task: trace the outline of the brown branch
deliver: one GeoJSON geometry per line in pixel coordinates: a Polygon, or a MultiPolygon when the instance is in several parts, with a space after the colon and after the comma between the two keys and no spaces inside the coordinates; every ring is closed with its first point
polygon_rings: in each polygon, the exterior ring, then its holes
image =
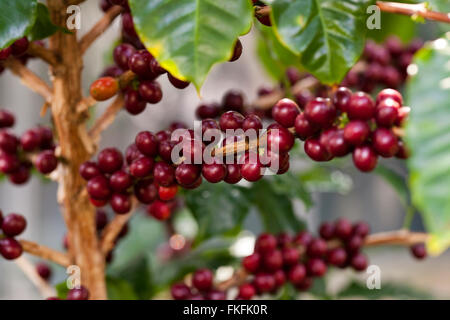
{"type": "MultiPolygon", "coordinates": [[[[412,232],[408,230],[398,230],[394,231],[373,234],[368,236],[367,237],[364,244],[365,247],[373,246],[386,245],[399,245],[410,246],[419,243],[423,243],[427,241],[429,235],[425,233],[420,233],[412,232]]],[[[237,269],[231,278],[217,284],[216,288],[220,290],[225,291],[233,287],[239,286],[247,281],[248,273],[242,269],[237,269]]],[[[328,247],[331,248],[335,247],[339,245],[339,241],[332,240],[328,242],[328,247]]],[[[302,250],[301,248],[298,250],[302,250]]]]}
{"type": "Polygon", "coordinates": [[[80,48],[81,54],[84,54],[94,41],[106,31],[115,19],[122,11],[122,6],[114,6],[109,9],[101,19],[84,35],[80,41],[80,48]]]}
{"type": "Polygon", "coordinates": [[[51,65],[56,65],[58,61],[56,56],[53,51],[49,50],[44,47],[33,42],[31,42],[27,53],[31,55],[39,58],[51,65]]]}
{"type": "Polygon", "coordinates": [[[19,240],[20,244],[21,244],[24,251],[28,253],[41,258],[47,260],[54,262],[62,266],[66,267],[72,264],[69,258],[66,254],[60,252],[38,244],[37,243],[25,240],[19,240]]]}
{"type": "Polygon", "coordinates": [[[26,257],[22,256],[15,260],[14,261],[16,264],[36,287],[44,298],[56,296],[56,290],[47,282],[39,276],[34,266],[26,257]]]}
{"type": "Polygon", "coordinates": [[[116,215],[112,221],[106,226],[102,233],[100,243],[103,254],[107,256],[111,250],[115,247],[116,240],[118,236],[124,227],[128,222],[133,215],[136,210],[138,203],[136,199],[133,199],[133,204],[131,209],[129,213],[122,215],[116,215]]]}
{"type": "Polygon", "coordinates": [[[97,120],[89,132],[90,137],[95,141],[98,141],[102,132],[112,124],[118,112],[123,108],[124,101],[122,95],[119,95],[105,111],[97,120]]]}
{"type": "Polygon", "coordinates": [[[400,3],[390,2],[377,1],[376,5],[380,8],[381,11],[397,14],[412,16],[419,16],[425,19],[443,22],[446,23],[450,23],[450,13],[445,13],[437,12],[429,10],[425,3],[413,4],[400,3]]]}
{"type": "Polygon", "coordinates": [[[19,60],[12,58],[5,60],[5,66],[9,68],[12,72],[14,74],[20,78],[22,83],[33,91],[39,94],[44,98],[46,102],[51,102],[53,97],[52,90],[44,81],[33,72],[22,64],[19,60]]]}
{"type": "Polygon", "coordinates": [[[82,113],[86,111],[91,107],[95,105],[98,102],[91,96],[83,98],[78,104],[77,107],[77,112],[82,113]]]}

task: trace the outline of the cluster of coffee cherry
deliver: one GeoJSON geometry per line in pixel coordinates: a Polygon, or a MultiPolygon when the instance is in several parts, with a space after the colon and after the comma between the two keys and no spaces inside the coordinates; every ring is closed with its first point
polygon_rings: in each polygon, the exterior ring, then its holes
{"type": "Polygon", "coordinates": [[[400,39],[395,36],[391,36],[386,40],[384,44],[378,44],[373,41],[367,41],[363,55],[360,61],[347,75],[342,84],[343,85],[358,89],[370,93],[378,86],[397,89],[403,84],[407,78],[407,68],[412,62],[414,54],[423,46],[423,42],[418,39],[413,41],[407,45],[403,45],[400,39]]]}
{"type": "Polygon", "coordinates": [[[25,229],[27,225],[26,219],[21,214],[12,213],[4,216],[0,210],[0,255],[4,258],[8,260],[12,260],[16,259],[20,257],[23,251],[22,245],[14,238],[21,234],[25,229]]]}
{"type": "MultiPolygon", "coordinates": [[[[106,11],[113,5],[121,5],[124,9],[122,16],[122,43],[115,48],[113,54],[115,65],[108,67],[104,72],[101,78],[95,81],[91,86],[90,94],[96,101],[103,101],[108,99],[117,94],[120,89],[124,93],[125,107],[129,114],[136,115],[141,113],[145,110],[147,103],[155,104],[161,101],[163,94],[160,84],[156,81],[158,77],[167,73],[168,80],[175,88],[182,89],[186,88],[190,83],[176,78],[162,68],[152,54],[145,49],[136,32],[133,21],[127,1],[120,1],[102,0],[101,5],[102,9],[106,11]],[[135,80],[121,87],[119,78],[124,72],[130,70],[137,76],[135,80]]],[[[235,61],[242,55],[242,44],[238,38],[230,61],[235,61]]]]}
{"type": "Polygon", "coordinates": [[[352,93],[350,89],[341,86],[333,95],[331,99],[325,98],[315,98],[307,103],[303,112],[299,114],[293,102],[288,100],[282,100],[273,108],[272,113],[277,121],[286,121],[286,125],[294,125],[296,132],[300,139],[305,140],[304,148],[307,155],[315,161],[328,161],[335,157],[343,157],[352,152],[354,165],[361,171],[366,172],[372,171],[376,167],[379,155],[387,158],[395,156],[401,159],[408,158],[408,152],[403,142],[397,135],[396,127],[401,127],[409,113],[410,108],[403,106],[403,97],[398,91],[391,89],[385,89],[380,92],[374,102],[368,94],[361,92],[352,93]],[[293,124],[292,120],[296,113],[297,115],[293,124]]]}
{"type": "Polygon", "coordinates": [[[53,139],[53,133],[49,128],[41,126],[26,131],[21,137],[17,137],[8,130],[14,125],[15,119],[13,115],[5,110],[0,110],[0,172],[4,174],[8,175],[10,181],[15,184],[24,184],[29,180],[30,174],[30,170],[34,164],[38,171],[44,174],[48,174],[55,170],[58,164],[58,160],[54,153],[55,147],[53,139]]]}
{"type": "MultiPolygon", "coordinates": [[[[17,40],[11,45],[8,47],[0,50],[0,75],[5,69],[2,61],[7,59],[11,56],[17,58],[22,64],[26,65],[29,59],[34,58],[35,57],[27,53],[30,43],[27,37],[24,37],[17,40]]],[[[46,45],[41,41],[33,41],[37,45],[42,46],[46,45]]]]}
{"type": "MultiPolygon", "coordinates": [[[[254,253],[242,259],[242,266],[247,275],[244,281],[238,284],[238,293],[235,298],[247,300],[265,293],[274,293],[289,280],[299,291],[307,291],[312,285],[315,278],[324,276],[329,266],[341,268],[351,267],[357,271],[364,271],[367,267],[368,262],[366,256],[360,251],[369,232],[369,227],[365,222],[351,223],[345,219],[340,219],[332,223],[323,223],[319,230],[320,237],[314,237],[311,233],[304,231],[294,235],[283,233],[276,236],[268,233],[261,234],[256,240],[254,253]]],[[[172,286],[171,291],[173,298],[179,300],[226,299],[227,293],[213,288],[213,273],[206,269],[196,270],[192,278],[192,288],[181,282],[172,286]]]]}

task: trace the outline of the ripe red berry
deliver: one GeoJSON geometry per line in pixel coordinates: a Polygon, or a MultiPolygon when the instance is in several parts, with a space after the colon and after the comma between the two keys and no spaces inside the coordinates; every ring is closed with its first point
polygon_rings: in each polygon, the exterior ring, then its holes
{"type": "Polygon", "coordinates": [[[90,196],[93,198],[97,200],[106,200],[110,198],[111,192],[108,179],[103,176],[100,175],[93,178],[88,181],[87,186],[87,190],[90,196]]]}
{"type": "Polygon", "coordinates": [[[347,113],[349,118],[353,120],[353,119],[362,120],[368,120],[372,118],[375,114],[376,108],[375,110],[375,105],[371,97],[367,94],[363,92],[356,92],[351,96],[347,109],[347,113]]]}
{"type": "Polygon", "coordinates": [[[8,128],[13,126],[15,122],[15,118],[14,115],[9,112],[5,110],[1,110],[0,108],[0,128],[8,128]]]}
{"type": "Polygon", "coordinates": [[[46,280],[47,281],[49,280],[52,274],[52,272],[50,268],[47,264],[43,263],[40,263],[36,265],[36,271],[42,279],[46,280]]]}
{"type": "Polygon", "coordinates": [[[350,221],[344,218],[340,218],[335,222],[334,227],[335,236],[340,239],[342,240],[346,240],[347,239],[352,235],[353,227],[350,221]]]}
{"type": "Polygon", "coordinates": [[[130,187],[131,187],[133,181],[132,180],[131,176],[126,172],[122,170],[120,170],[115,172],[110,176],[109,183],[112,189],[113,190],[117,192],[122,192],[126,190],[130,187]]]}
{"type": "Polygon", "coordinates": [[[128,70],[129,68],[129,63],[128,63],[130,58],[136,51],[136,50],[132,45],[124,43],[123,43],[119,45],[114,49],[113,55],[115,63],[123,70],[128,70]]]}
{"type": "Polygon", "coordinates": [[[132,115],[136,115],[141,113],[145,110],[146,106],[146,101],[142,100],[140,95],[138,91],[132,89],[128,89],[130,90],[127,90],[124,96],[124,105],[126,110],[132,115]]]}
{"type": "Polygon", "coordinates": [[[17,214],[13,213],[4,217],[1,225],[1,229],[2,229],[4,234],[9,237],[13,237],[18,235],[22,233],[25,229],[27,225],[26,218],[25,220],[24,216],[17,214]]]}
{"type": "Polygon", "coordinates": [[[178,191],[178,187],[177,185],[173,185],[169,187],[167,187],[159,186],[158,191],[158,195],[160,199],[160,200],[167,201],[174,199],[178,191]]]}
{"type": "Polygon", "coordinates": [[[207,291],[211,289],[213,284],[213,273],[208,269],[198,269],[193,275],[192,279],[192,283],[195,288],[200,291],[207,291]]]}
{"type": "Polygon", "coordinates": [[[153,173],[155,181],[160,185],[166,187],[168,187],[172,185],[175,180],[175,172],[174,168],[170,165],[164,162],[157,162],[154,167],[153,173]]]}
{"type": "Polygon", "coordinates": [[[300,283],[305,279],[306,275],[306,269],[304,265],[302,264],[297,264],[293,266],[288,270],[288,278],[291,283],[295,285],[300,283]]]}
{"type": "Polygon", "coordinates": [[[0,253],[5,259],[10,260],[16,259],[22,255],[23,249],[21,245],[18,241],[13,238],[2,238],[4,239],[0,239],[0,253]]]}
{"type": "Polygon", "coordinates": [[[26,36],[17,40],[11,45],[12,53],[16,57],[24,55],[28,49],[29,45],[29,41],[26,36]]]}
{"type": "Polygon", "coordinates": [[[154,162],[153,158],[143,157],[136,160],[131,164],[129,168],[130,172],[131,175],[137,178],[143,178],[151,174],[153,170],[154,162]]]}
{"type": "Polygon", "coordinates": [[[123,162],[123,158],[122,153],[118,150],[114,148],[108,148],[101,151],[98,156],[98,166],[101,171],[105,173],[112,173],[122,168],[123,162]]]}
{"type": "Polygon", "coordinates": [[[326,273],[327,269],[325,262],[321,259],[316,258],[312,258],[307,261],[306,266],[307,272],[309,276],[317,277],[321,277],[322,276],[326,273]]]}
{"type": "Polygon", "coordinates": [[[362,271],[366,270],[368,263],[367,258],[364,254],[360,253],[356,253],[351,259],[350,263],[354,270],[358,271],[362,271]]]}
{"type": "Polygon", "coordinates": [[[53,151],[47,150],[42,152],[37,156],[36,161],[36,166],[39,171],[43,174],[48,174],[55,170],[58,164],[58,161],[53,151]]]}
{"type": "Polygon", "coordinates": [[[334,236],[334,226],[333,224],[328,222],[325,222],[321,224],[319,228],[319,233],[322,239],[327,240],[331,240],[334,236]]]}
{"type": "Polygon", "coordinates": [[[305,140],[310,137],[311,137],[318,131],[318,127],[307,120],[305,115],[306,114],[302,113],[296,117],[294,125],[295,126],[295,130],[298,136],[301,140],[305,140]]]}
{"type": "Polygon", "coordinates": [[[297,248],[283,248],[282,250],[283,262],[284,264],[289,266],[297,264],[300,258],[300,254],[297,248]]]}
{"type": "Polygon", "coordinates": [[[267,253],[272,251],[276,249],[277,244],[277,240],[275,236],[271,234],[267,233],[263,233],[258,236],[258,237],[255,243],[255,251],[259,253],[267,253]]]}
{"type": "Polygon", "coordinates": [[[268,127],[267,140],[267,146],[268,150],[272,150],[278,153],[285,153],[291,150],[295,142],[295,138],[293,134],[287,129],[277,124],[274,124],[268,127]]]}
{"type": "Polygon", "coordinates": [[[104,101],[109,99],[116,95],[119,89],[119,84],[117,79],[110,77],[105,77],[103,78],[97,79],[97,80],[93,82],[90,88],[90,93],[93,98],[98,101],[104,101]]]}
{"type": "Polygon", "coordinates": [[[30,170],[27,166],[21,165],[20,166],[16,171],[15,171],[8,175],[10,176],[8,177],[11,183],[18,185],[24,184],[25,183],[29,180],[30,176],[30,170]]]}
{"type": "Polygon", "coordinates": [[[155,200],[147,209],[147,212],[152,216],[158,220],[167,220],[171,215],[171,208],[169,204],[165,202],[163,202],[159,200],[155,200]]]}
{"type": "Polygon", "coordinates": [[[300,112],[298,105],[293,101],[289,99],[285,98],[279,101],[278,101],[276,105],[272,108],[272,115],[273,119],[286,128],[294,127],[296,117],[300,112]]]}
{"type": "Polygon", "coordinates": [[[259,273],[255,275],[254,282],[253,282],[258,291],[262,293],[266,292],[270,292],[275,288],[276,284],[274,276],[268,273],[259,273]]]}
{"type": "Polygon", "coordinates": [[[0,132],[0,149],[5,152],[12,154],[16,154],[19,143],[17,137],[4,130],[3,130],[1,131],[0,132]]]}
{"type": "Polygon", "coordinates": [[[101,174],[100,170],[95,162],[86,161],[81,166],[80,164],[79,172],[83,179],[88,180],[89,180],[97,176],[101,175],[101,174]]]}
{"type": "MultiPolygon", "coordinates": [[[[152,59],[152,57],[150,53],[146,50],[141,50],[136,52],[131,55],[128,61],[129,69],[138,75],[138,76],[146,78],[150,78],[154,77],[154,75],[150,67],[150,63],[152,59]]],[[[132,16],[129,14],[124,14],[123,17],[128,16],[132,16]]]]}
{"type": "Polygon", "coordinates": [[[301,231],[294,237],[293,241],[296,245],[307,246],[313,241],[313,237],[310,232],[305,231],[301,231]]]}
{"type": "Polygon", "coordinates": [[[380,92],[377,96],[376,102],[377,106],[381,101],[389,98],[394,100],[398,102],[401,107],[403,104],[403,99],[401,94],[397,90],[391,89],[385,89],[381,91],[380,92]]]}
{"type": "Polygon", "coordinates": [[[242,267],[243,265],[244,269],[250,273],[254,273],[258,271],[260,267],[260,265],[261,257],[259,253],[254,253],[242,259],[242,267]]]}
{"type": "Polygon", "coordinates": [[[275,271],[279,269],[283,266],[283,256],[280,250],[273,250],[263,255],[263,265],[265,270],[270,271],[275,271]]]}
{"type": "Polygon", "coordinates": [[[191,291],[189,287],[183,283],[178,283],[180,284],[176,284],[172,285],[171,289],[171,293],[172,297],[176,300],[188,300],[191,296],[191,291]]]}
{"type": "Polygon", "coordinates": [[[263,172],[262,174],[263,167],[257,154],[250,152],[252,153],[247,153],[243,155],[239,161],[239,163],[241,163],[240,167],[240,171],[243,178],[248,181],[253,182],[260,180],[262,177],[263,172]]]}
{"type": "Polygon", "coordinates": [[[352,94],[351,90],[345,87],[339,87],[333,95],[332,101],[335,107],[339,110],[346,113],[348,104],[352,95],[352,94]]]}
{"type": "Polygon", "coordinates": [[[110,204],[115,213],[120,214],[124,214],[128,213],[131,209],[131,200],[129,196],[124,194],[116,193],[114,194],[113,194],[110,200],[110,204]]]}
{"type": "Polygon", "coordinates": [[[327,242],[321,239],[313,239],[309,244],[307,247],[307,255],[310,257],[315,257],[319,258],[325,255],[327,251],[327,242]]]}
{"type": "Polygon", "coordinates": [[[350,147],[345,140],[344,135],[344,130],[340,129],[338,130],[337,130],[330,136],[326,145],[326,147],[331,156],[336,157],[342,157],[346,155],[350,152],[350,147]]]}
{"type": "Polygon", "coordinates": [[[403,126],[408,118],[409,114],[411,110],[410,107],[402,107],[398,109],[398,115],[397,119],[395,123],[396,126],[403,126]]]}
{"type": "Polygon", "coordinates": [[[203,176],[208,182],[213,183],[217,183],[223,180],[225,177],[227,173],[226,167],[224,164],[214,163],[212,164],[204,164],[202,168],[202,174],[203,176]]]}
{"type": "Polygon", "coordinates": [[[378,161],[378,157],[376,153],[371,146],[365,145],[358,147],[353,151],[353,160],[354,164],[360,171],[367,172],[372,171],[376,166],[378,161]]]}
{"type": "Polygon", "coordinates": [[[20,165],[19,159],[18,159],[16,155],[9,154],[7,153],[1,153],[0,151],[0,171],[5,174],[10,174],[14,172],[19,169],[20,165]]]}
{"type": "Polygon", "coordinates": [[[370,132],[370,128],[367,122],[359,120],[355,120],[351,121],[345,126],[344,131],[344,138],[347,143],[354,146],[358,146],[362,144],[368,139],[370,132]]]}
{"type": "Polygon", "coordinates": [[[175,173],[175,177],[178,183],[183,186],[188,186],[193,184],[196,182],[200,175],[200,170],[198,166],[191,164],[181,164],[176,168],[175,173]]]}
{"type": "Polygon", "coordinates": [[[237,111],[239,112],[243,110],[244,106],[244,97],[242,93],[242,92],[235,90],[229,90],[224,96],[222,101],[222,105],[226,111],[227,110],[237,111]]]}
{"type": "Polygon", "coordinates": [[[357,235],[363,238],[364,239],[370,232],[370,226],[365,222],[358,222],[354,224],[352,233],[354,234],[352,235],[357,235]]]}
{"type": "Polygon", "coordinates": [[[229,184],[235,184],[239,182],[242,178],[240,167],[238,164],[227,164],[226,167],[227,173],[224,179],[225,182],[229,184]]]}
{"type": "Polygon", "coordinates": [[[408,159],[410,154],[410,152],[409,150],[403,141],[399,140],[398,143],[398,151],[396,155],[395,156],[400,159],[408,159]]]}
{"type": "Polygon", "coordinates": [[[226,132],[226,130],[236,130],[242,128],[243,124],[243,123],[245,119],[243,115],[237,112],[233,111],[229,111],[221,115],[219,122],[220,127],[222,131],[226,132]]]}
{"type": "Polygon", "coordinates": [[[244,121],[243,122],[242,127],[244,131],[250,130],[252,129],[256,131],[256,134],[260,133],[259,132],[263,127],[261,119],[259,116],[251,114],[246,116],[244,121]]]}
{"type": "Polygon", "coordinates": [[[20,141],[21,146],[24,151],[32,151],[38,148],[40,144],[40,138],[38,134],[35,130],[28,130],[21,136],[20,141]]]}
{"type": "Polygon", "coordinates": [[[215,118],[219,115],[221,110],[219,105],[214,103],[209,103],[211,104],[201,104],[196,110],[196,116],[200,119],[211,119],[215,118]]]}
{"type": "Polygon", "coordinates": [[[237,40],[233,50],[233,54],[231,58],[228,60],[231,62],[238,60],[242,54],[243,48],[241,41],[238,38],[237,40]]]}
{"type": "Polygon", "coordinates": [[[336,117],[337,112],[335,106],[331,103],[330,99],[318,98],[312,99],[314,100],[309,101],[305,108],[305,115],[308,120],[314,124],[318,125],[322,128],[326,128],[330,127],[333,123],[336,117]]]}
{"type": "Polygon", "coordinates": [[[8,58],[11,54],[12,53],[12,49],[11,46],[8,47],[0,50],[0,60],[4,60],[8,59],[8,58]]]}
{"type": "Polygon", "coordinates": [[[372,144],[374,148],[377,153],[384,157],[393,157],[398,151],[398,140],[394,133],[390,130],[385,128],[377,128],[373,134],[372,139],[373,140],[372,144]]]}
{"type": "Polygon", "coordinates": [[[339,267],[343,267],[346,264],[347,260],[347,252],[342,248],[340,247],[329,250],[327,253],[327,260],[329,264],[339,267]]]}
{"type": "Polygon", "coordinates": [[[304,149],[307,155],[312,159],[319,162],[328,161],[332,159],[332,155],[328,152],[324,146],[320,144],[319,140],[315,138],[308,138],[305,143],[304,145],[304,149]]]}
{"type": "Polygon", "coordinates": [[[153,74],[157,76],[166,73],[167,71],[163,68],[161,66],[155,58],[153,58],[150,63],[150,67],[153,74]]]}
{"type": "MultiPolygon", "coordinates": [[[[392,127],[395,123],[397,121],[398,115],[398,108],[391,106],[385,106],[377,108],[376,114],[375,116],[377,125],[383,127],[392,127]]],[[[386,101],[395,101],[391,99],[386,99],[388,100],[383,100],[386,101]]]]}
{"type": "Polygon", "coordinates": [[[181,80],[176,78],[169,73],[167,73],[168,77],[168,78],[170,82],[175,88],[180,89],[184,89],[189,86],[190,82],[184,81],[181,80]]]}
{"type": "Polygon", "coordinates": [[[363,245],[364,241],[362,237],[358,235],[352,235],[346,242],[346,249],[347,249],[349,253],[355,253],[359,251],[363,245]]]}
{"type": "Polygon", "coordinates": [[[154,81],[147,80],[145,81],[141,81],[141,82],[139,86],[139,94],[142,99],[147,102],[152,104],[156,104],[162,100],[163,94],[160,86],[158,82],[154,81]]]}
{"type": "Polygon", "coordinates": [[[425,245],[422,243],[418,243],[420,244],[416,244],[410,247],[411,252],[414,257],[418,259],[424,259],[427,255],[427,253],[425,245]]]}
{"type": "Polygon", "coordinates": [[[134,193],[137,198],[141,203],[148,204],[152,203],[157,198],[158,194],[158,190],[157,188],[151,179],[148,179],[144,180],[138,181],[134,187],[134,193]]]}
{"type": "Polygon", "coordinates": [[[108,217],[105,211],[103,210],[97,209],[96,211],[96,215],[95,219],[96,223],[96,228],[98,231],[104,229],[106,226],[108,222],[108,217]]]}
{"type": "Polygon", "coordinates": [[[239,288],[239,290],[238,297],[245,300],[249,300],[256,294],[256,290],[254,286],[252,284],[248,283],[244,284],[242,284],[239,288]]]}
{"type": "Polygon", "coordinates": [[[67,300],[88,300],[89,298],[89,292],[85,287],[81,286],[79,288],[75,288],[70,290],[69,291],[67,294],[67,300]]]}

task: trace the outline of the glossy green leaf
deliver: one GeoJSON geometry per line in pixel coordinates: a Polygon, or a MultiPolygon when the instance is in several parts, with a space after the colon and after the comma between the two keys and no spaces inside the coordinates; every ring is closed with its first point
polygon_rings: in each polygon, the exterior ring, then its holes
{"type": "Polygon", "coordinates": [[[37,17],[35,22],[29,34],[30,40],[39,40],[44,39],[52,35],[60,29],[55,25],[51,21],[48,8],[42,3],[38,3],[37,8],[37,17]]]}
{"type": "Polygon", "coordinates": [[[249,203],[244,195],[245,191],[243,188],[231,185],[225,183],[213,184],[204,183],[201,187],[194,190],[187,191],[185,198],[187,207],[189,208],[196,220],[198,225],[198,231],[196,239],[198,241],[209,238],[213,236],[228,235],[235,235],[240,231],[244,220],[249,211],[249,203]]]}
{"type": "Polygon", "coordinates": [[[438,254],[450,246],[450,104],[450,37],[438,39],[417,54],[415,61],[418,72],[411,80],[407,88],[407,101],[411,107],[411,111],[406,131],[407,142],[412,153],[408,161],[410,172],[410,184],[413,204],[421,212],[427,230],[432,236],[427,246],[431,254],[438,254]]]}
{"type": "Polygon", "coordinates": [[[258,28],[260,32],[257,45],[257,51],[260,61],[268,73],[277,81],[279,81],[283,78],[288,67],[294,67],[301,68],[300,62],[300,58],[289,50],[283,45],[279,41],[274,32],[274,28],[265,26],[261,24],[259,24],[258,28]]]}
{"type": "Polygon", "coordinates": [[[139,299],[147,300],[153,295],[154,291],[154,287],[152,281],[152,276],[150,267],[148,261],[148,257],[142,256],[141,258],[131,261],[127,264],[126,268],[125,268],[114,273],[112,273],[112,277],[121,279],[126,281],[132,288],[133,292],[137,295],[139,299]]]}
{"type": "Polygon", "coordinates": [[[138,298],[131,285],[126,281],[122,279],[117,278],[107,277],[106,281],[107,289],[107,295],[109,300],[137,300],[138,298]]]}
{"type": "Polygon", "coordinates": [[[252,203],[257,209],[263,223],[265,230],[273,233],[286,232],[290,231],[295,232],[305,229],[305,225],[295,214],[290,197],[284,193],[277,192],[277,191],[268,179],[263,179],[255,183],[253,183],[246,195],[252,203]]]}
{"type": "Polygon", "coordinates": [[[363,51],[365,34],[367,29],[365,24],[367,18],[366,9],[371,0],[275,0],[272,5],[272,20],[281,41],[296,54],[301,54],[301,64],[322,82],[328,84],[340,83],[346,74],[357,61],[363,51]]]}
{"type": "Polygon", "coordinates": [[[27,34],[34,24],[36,19],[37,4],[37,0],[18,0],[10,1],[4,0],[0,2],[0,49],[8,46],[18,39],[27,34]]]}
{"type": "Polygon", "coordinates": [[[228,61],[232,55],[235,42],[239,36],[249,31],[252,21],[253,11],[250,0],[217,1],[213,0],[129,0],[137,31],[146,47],[157,59],[162,66],[177,78],[184,80],[192,81],[198,90],[205,80],[208,73],[215,63],[228,61]]]}

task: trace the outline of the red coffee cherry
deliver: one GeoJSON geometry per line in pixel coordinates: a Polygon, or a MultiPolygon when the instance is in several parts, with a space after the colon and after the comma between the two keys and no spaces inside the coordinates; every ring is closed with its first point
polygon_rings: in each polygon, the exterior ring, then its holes
{"type": "Polygon", "coordinates": [[[277,103],[272,109],[272,118],[285,128],[289,128],[294,126],[296,117],[300,112],[298,105],[293,101],[289,99],[285,98],[277,102],[277,103]]]}
{"type": "Polygon", "coordinates": [[[261,257],[259,253],[253,253],[253,254],[242,259],[242,267],[243,265],[244,269],[250,273],[254,273],[258,271],[260,267],[260,265],[261,257]]]}
{"type": "Polygon", "coordinates": [[[89,298],[89,292],[84,286],[80,286],[80,288],[76,288],[69,290],[68,294],[67,295],[67,300],[88,300],[89,298]]]}
{"type": "Polygon", "coordinates": [[[372,118],[375,114],[376,109],[373,101],[370,96],[363,92],[357,92],[352,95],[348,104],[347,111],[348,117],[353,120],[353,119],[360,120],[368,120],[372,118]]]}
{"type": "Polygon", "coordinates": [[[332,104],[330,99],[318,98],[312,99],[314,100],[309,101],[305,108],[305,115],[308,120],[314,124],[318,125],[322,128],[326,128],[330,127],[333,123],[336,117],[336,107],[332,104]]]}
{"type": "Polygon", "coordinates": [[[13,213],[4,217],[1,225],[1,229],[2,229],[4,234],[9,237],[14,237],[22,233],[25,229],[27,225],[26,218],[25,220],[24,216],[17,214],[13,213]]]}
{"type": "Polygon", "coordinates": [[[200,291],[206,291],[211,289],[212,288],[213,280],[213,273],[208,269],[198,269],[194,274],[192,279],[192,283],[195,288],[200,291]]]}
{"type": "Polygon", "coordinates": [[[170,206],[168,203],[157,200],[156,200],[147,208],[147,212],[152,216],[158,220],[167,220],[171,215],[171,211],[172,211],[170,206]]]}
{"type": "Polygon", "coordinates": [[[93,82],[90,88],[90,93],[93,98],[98,101],[104,101],[109,99],[116,95],[119,89],[119,84],[117,79],[110,77],[105,77],[97,80],[93,82]]]}
{"type": "Polygon", "coordinates": [[[369,172],[373,170],[376,166],[378,161],[378,157],[376,153],[371,146],[365,145],[358,147],[353,151],[353,161],[355,165],[360,171],[365,172],[369,172]]]}

